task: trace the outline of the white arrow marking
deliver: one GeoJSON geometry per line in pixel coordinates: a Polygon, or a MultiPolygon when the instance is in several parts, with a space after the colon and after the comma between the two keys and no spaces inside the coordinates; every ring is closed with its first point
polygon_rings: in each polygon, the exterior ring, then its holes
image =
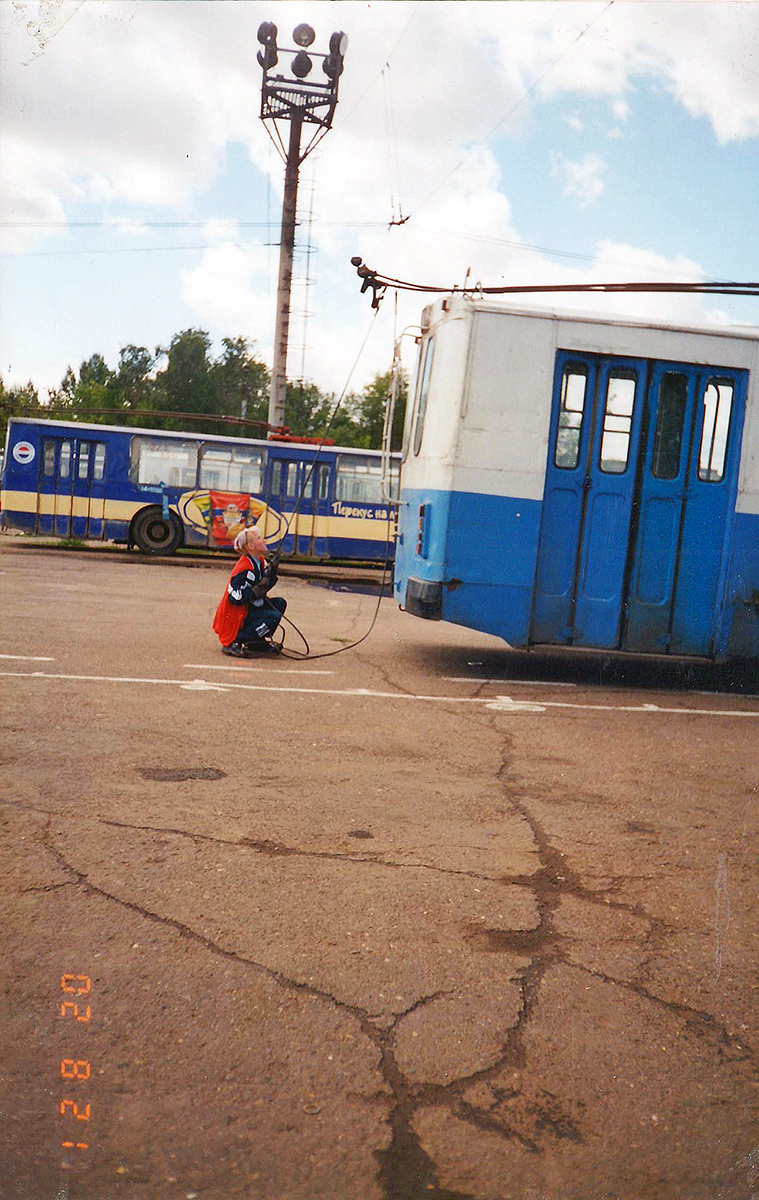
{"type": "Polygon", "coordinates": [[[500,695],[494,699],[485,702],[485,707],[491,710],[501,712],[531,712],[542,713],[546,711],[545,705],[534,703],[527,701],[517,701],[508,696],[500,695]]]}

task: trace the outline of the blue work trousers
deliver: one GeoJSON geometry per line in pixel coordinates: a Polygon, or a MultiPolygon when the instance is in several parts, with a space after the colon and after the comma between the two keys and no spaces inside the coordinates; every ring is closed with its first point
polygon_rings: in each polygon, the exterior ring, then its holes
{"type": "Polygon", "coordinates": [[[253,644],[271,636],[279,624],[287,606],[286,600],[281,597],[268,597],[262,606],[250,605],[248,609],[248,613],[234,641],[248,645],[253,644]]]}

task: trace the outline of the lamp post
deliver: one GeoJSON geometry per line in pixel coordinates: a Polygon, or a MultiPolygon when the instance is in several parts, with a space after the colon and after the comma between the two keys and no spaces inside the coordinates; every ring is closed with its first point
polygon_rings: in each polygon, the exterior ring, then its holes
{"type": "Polygon", "coordinates": [[[339,31],[331,34],[328,54],[309,50],[315,38],[314,30],[307,24],[298,24],[292,35],[295,47],[278,47],[277,28],[272,22],[262,22],[256,35],[262,46],[256,58],[263,69],[261,119],[285,163],[285,178],[282,216],[274,346],[268,419],[271,426],[278,427],[284,424],[286,384],[286,374],[299,166],[331,127],[338,96],[338,86],[347,45],[347,36],[339,31]],[[321,58],[326,81],[309,78],[314,58],[321,58]],[[281,53],[289,57],[289,75],[274,73],[281,53]],[[316,126],[304,149],[301,144],[303,129],[308,125],[316,126]],[[289,121],[289,133],[286,145],[279,122],[289,121]]]}

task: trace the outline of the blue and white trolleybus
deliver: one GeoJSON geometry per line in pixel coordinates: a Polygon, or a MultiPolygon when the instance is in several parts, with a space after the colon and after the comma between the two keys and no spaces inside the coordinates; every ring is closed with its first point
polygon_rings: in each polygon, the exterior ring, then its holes
{"type": "Polygon", "coordinates": [[[638,321],[509,308],[483,300],[452,296],[425,309],[415,396],[407,413],[394,587],[398,602],[416,616],[449,621],[498,635],[513,646],[556,645],[723,660],[730,657],[759,658],[759,331],[751,328],[677,328],[638,321]]]}
{"type": "Polygon", "coordinates": [[[309,557],[384,561],[393,557],[399,456],[375,451],[283,441],[265,441],[74,422],[13,418],[9,423],[0,497],[0,519],[5,527],[52,537],[112,540],[136,545],[144,554],[169,555],[181,547],[229,547],[240,528],[257,521],[272,546],[281,545],[283,553],[309,557]]]}

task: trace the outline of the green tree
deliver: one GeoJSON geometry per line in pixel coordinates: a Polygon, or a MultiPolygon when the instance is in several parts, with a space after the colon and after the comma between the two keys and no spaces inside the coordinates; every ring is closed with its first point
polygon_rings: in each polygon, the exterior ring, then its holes
{"type": "MultiPolygon", "coordinates": [[[[138,409],[143,410],[157,407],[155,382],[149,375],[155,363],[155,358],[146,347],[129,344],[120,350],[119,363],[110,387],[115,406],[126,409],[138,409]]],[[[136,424],[144,424],[151,419],[140,416],[131,419],[136,424]]],[[[130,424],[130,417],[126,416],[117,418],[130,424]]]]}
{"type": "MultiPolygon", "coordinates": [[[[362,431],[362,445],[368,448],[381,449],[386,407],[390,399],[392,388],[392,370],[376,374],[360,396],[356,397],[356,421],[362,431]]],[[[406,374],[401,372],[394,411],[391,435],[391,450],[397,450],[401,448],[406,405],[408,393],[408,380],[406,374]]]]}
{"type": "MultiPolygon", "coordinates": [[[[209,358],[210,338],[206,331],[190,328],[173,336],[167,348],[156,347],[156,355],[166,355],[167,361],[165,368],[156,375],[156,395],[160,402],[157,407],[171,411],[208,414],[216,412],[215,393],[211,376],[211,362],[209,358]]],[[[166,427],[182,428],[182,421],[177,422],[172,419],[166,427]]]]}
{"type": "MultiPolygon", "coordinates": [[[[242,337],[231,338],[223,337],[223,353],[211,364],[210,373],[216,394],[217,411],[224,415],[245,417],[252,425],[243,432],[252,436],[264,436],[265,430],[256,427],[256,422],[265,423],[268,417],[268,401],[269,373],[264,363],[251,354],[248,340],[242,337]]],[[[236,432],[233,428],[227,426],[228,432],[236,432]]]]}
{"type": "Polygon", "coordinates": [[[36,417],[44,417],[47,409],[40,402],[37,390],[31,380],[25,385],[13,385],[7,389],[0,376],[0,451],[5,444],[7,425],[10,417],[26,415],[36,417]]]}

